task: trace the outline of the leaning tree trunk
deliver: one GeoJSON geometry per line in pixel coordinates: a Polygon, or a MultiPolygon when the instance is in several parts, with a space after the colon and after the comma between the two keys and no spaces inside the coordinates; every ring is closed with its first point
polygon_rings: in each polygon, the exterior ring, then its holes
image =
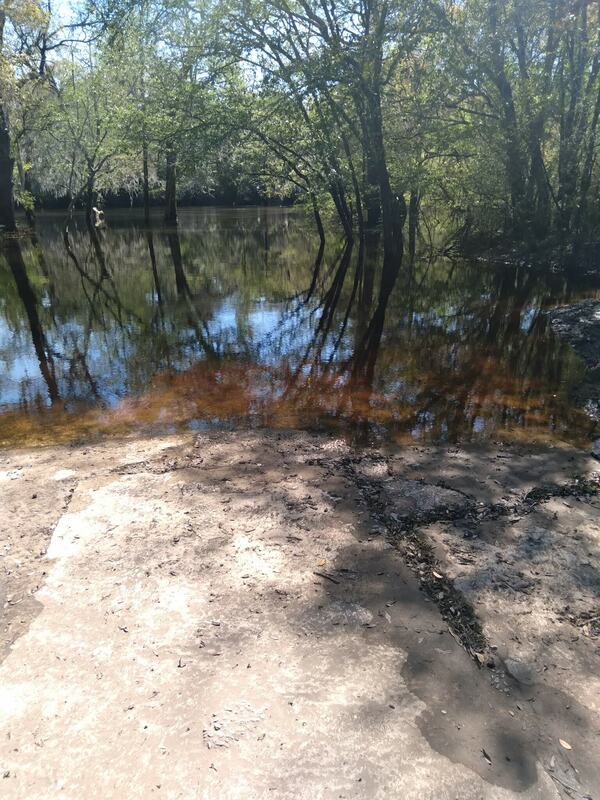
{"type": "Polygon", "coordinates": [[[172,144],[168,144],[166,154],[166,175],[165,198],[165,212],[164,219],[165,223],[175,225],[177,224],[177,208],[176,197],[177,185],[176,178],[177,156],[176,152],[172,144]]]}
{"type": "Polygon", "coordinates": [[[324,247],[325,241],[325,232],[323,224],[322,219],[318,206],[317,199],[313,191],[309,189],[310,196],[316,225],[320,240],[321,246],[324,247]]]}
{"type": "Polygon", "coordinates": [[[11,156],[10,142],[10,138],[6,116],[3,106],[0,104],[0,229],[10,232],[16,231],[16,223],[14,206],[13,187],[13,160],[11,156]]]}

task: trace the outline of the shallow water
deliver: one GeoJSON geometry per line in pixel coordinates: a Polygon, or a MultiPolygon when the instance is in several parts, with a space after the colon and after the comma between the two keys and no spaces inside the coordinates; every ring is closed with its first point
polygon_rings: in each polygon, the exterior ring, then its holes
{"type": "Polygon", "coordinates": [[[392,440],[460,442],[504,438],[582,441],[594,434],[594,423],[568,399],[570,390],[580,379],[584,368],[572,351],[553,336],[543,312],[550,306],[600,294],[600,290],[572,278],[515,267],[439,258],[384,270],[376,235],[367,242],[363,254],[332,232],[322,253],[312,221],[293,209],[182,209],[178,233],[157,223],[147,231],[138,212],[107,212],[107,226],[93,238],[80,219],[71,225],[69,248],[63,238],[62,215],[40,215],[36,239],[23,238],[0,253],[0,445],[86,440],[97,435],[194,429],[210,426],[263,425],[335,430],[364,441],[392,440]]]}

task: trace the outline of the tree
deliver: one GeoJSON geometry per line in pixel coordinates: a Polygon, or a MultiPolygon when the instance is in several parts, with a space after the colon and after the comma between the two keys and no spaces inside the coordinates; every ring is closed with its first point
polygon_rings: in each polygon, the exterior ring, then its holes
{"type": "Polygon", "coordinates": [[[1,11],[0,220],[4,228],[14,228],[14,193],[22,208],[51,195],[91,207],[97,196],[141,195],[148,223],[152,196],[164,199],[164,220],[175,225],[178,201],[210,197],[212,193],[228,200],[303,202],[313,210],[320,238],[324,235],[326,215],[334,210],[348,240],[364,241],[370,229],[381,229],[384,253],[392,275],[403,256],[406,219],[409,252],[413,255],[424,230],[432,248],[440,227],[448,228],[438,242],[443,248],[479,238],[506,247],[567,247],[592,239],[600,225],[598,139],[600,112],[600,25],[598,4],[577,0],[425,0],[141,0],[94,0],[78,6],[79,18],[65,25],[40,9],[33,0],[11,0],[1,11]]]}
{"type": "Polygon", "coordinates": [[[435,15],[455,50],[454,104],[464,115],[484,121],[488,140],[487,151],[499,144],[508,193],[508,217],[511,231],[519,239],[530,236],[543,240],[549,233],[570,238],[578,236],[586,225],[586,207],[594,162],[600,106],[600,20],[597,5],[561,0],[513,0],[505,4],[492,0],[471,0],[467,4],[433,5],[435,15]]]}
{"type": "Polygon", "coordinates": [[[398,259],[402,254],[402,233],[406,212],[402,187],[392,187],[386,149],[383,110],[384,94],[400,63],[415,46],[418,39],[419,10],[416,5],[369,0],[357,4],[351,1],[339,3],[299,1],[294,3],[282,2],[255,3],[250,0],[229,8],[225,26],[240,55],[264,74],[264,82],[291,96],[310,135],[325,179],[342,224],[349,235],[355,219],[360,229],[376,223],[381,215],[385,251],[388,257],[398,259]]]}
{"type": "Polygon", "coordinates": [[[9,0],[0,6],[0,228],[10,232],[16,230],[13,190],[13,178],[14,158],[12,149],[10,125],[10,103],[15,101],[18,75],[22,67],[27,65],[18,46],[17,29],[28,30],[38,30],[45,25],[45,17],[40,7],[35,0],[9,0]]]}

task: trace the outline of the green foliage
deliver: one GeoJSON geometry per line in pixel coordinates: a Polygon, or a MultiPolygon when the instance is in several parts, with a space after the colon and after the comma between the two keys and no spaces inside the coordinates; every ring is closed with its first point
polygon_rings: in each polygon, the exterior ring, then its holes
{"type": "Polygon", "coordinates": [[[167,151],[176,154],[178,191],[185,198],[214,193],[227,197],[286,199],[336,211],[346,226],[360,226],[382,213],[384,225],[396,236],[404,218],[402,200],[416,199],[423,223],[443,218],[447,224],[517,241],[575,240],[597,236],[599,222],[600,26],[598,5],[560,0],[435,0],[426,4],[412,0],[266,0],[103,0],[74,6],[68,28],[49,6],[28,0],[3,3],[0,57],[0,86],[15,159],[17,203],[31,209],[31,199],[57,195],[76,202],[112,193],[142,194],[145,180],[148,192],[160,197],[165,187],[167,151]]]}

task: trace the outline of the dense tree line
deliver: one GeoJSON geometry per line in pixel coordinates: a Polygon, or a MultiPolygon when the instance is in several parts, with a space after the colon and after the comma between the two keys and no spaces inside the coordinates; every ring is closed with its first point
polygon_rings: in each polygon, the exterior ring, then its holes
{"type": "Polygon", "coordinates": [[[15,229],[15,204],[32,219],[37,205],[52,198],[88,210],[115,194],[139,200],[148,212],[152,203],[162,202],[167,223],[177,223],[177,200],[211,196],[300,202],[312,209],[322,236],[325,216],[336,216],[349,239],[362,240],[367,229],[380,228],[386,260],[398,263],[406,243],[412,251],[418,236],[432,240],[445,230],[448,244],[475,239],[531,246],[592,241],[600,228],[598,129],[600,113],[600,6],[590,0],[248,0],[100,0],[72,4],[68,18],[48,0],[4,0],[0,8],[0,225],[7,231],[15,229]]]}

